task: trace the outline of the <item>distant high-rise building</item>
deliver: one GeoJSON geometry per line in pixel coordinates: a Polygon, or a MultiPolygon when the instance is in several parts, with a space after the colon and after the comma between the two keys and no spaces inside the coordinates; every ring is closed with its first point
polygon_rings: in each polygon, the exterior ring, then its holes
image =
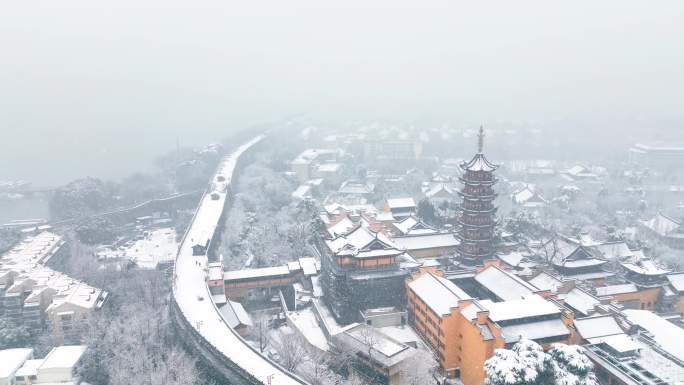
{"type": "Polygon", "coordinates": [[[468,162],[463,162],[460,166],[464,173],[459,179],[465,185],[459,193],[462,199],[459,223],[461,227],[459,234],[461,243],[458,248],[462,263],[469,265],[481,264],[484,260],[493,256],[494,252],[493,240],[496,223],[495,215],[497,209],[493,203],[497,195],[492,188],[497,181],[493,173],[499,166],[492,163],[484,156],[483,151],[484,131],[481,126],[478,138],[478,153],[468,162]]]}

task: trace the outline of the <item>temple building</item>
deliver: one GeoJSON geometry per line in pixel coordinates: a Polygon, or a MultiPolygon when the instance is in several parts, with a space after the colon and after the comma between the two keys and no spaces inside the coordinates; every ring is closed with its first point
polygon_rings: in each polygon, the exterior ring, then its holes
{"type": "Polygon", "coordinates": [[[360,318],[361,311],[372,308],[385,307],[403,307],[405,300],[404,282],[410,272],[401,270],[397,258],[403,252],[382,232],[374,232],[362,226],[358,225],[347,233],[325,240],[321,258],[322,274],[321,278],[326,301],[333,315],[338,322],[346,324],[356,321],[360,318]]]}
{"type": "Polygon", "coordinates": [[[488,160],[483,153],[484,130],[480,127],[478,146],[478,153],[468,162],[463,162],[460,166],[464,173],[459,179],[465,185],[459,193],[462,199],[459,223],[461,227],[459,234],[460,244],[458,248],[462,263],[470,266],[480,264],[486,259],[492,258],[494,254],[493,240],[496,223],[495,217],[496,209],[493,202],[497,195],[493,189],[493,185],[498,181],[492,173],[499,167],[488,160]]]}

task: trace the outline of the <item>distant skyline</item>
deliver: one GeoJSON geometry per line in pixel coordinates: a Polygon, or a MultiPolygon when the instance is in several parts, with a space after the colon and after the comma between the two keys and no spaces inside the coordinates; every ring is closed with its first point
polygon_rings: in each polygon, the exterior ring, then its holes
{"type": "MultiPolygon", "coordinates": [[[[3,165],[0,177],[59,183],[84,175],[119,177],[148,166],[154,157],[175,147],[176,138],[192,146],[222,139],[232,130],[301,113],[336,121],[373,118],[415,122],[542,122],[549,128],[557,121],[582,121],[609,137],[642,130],[644,139],[658,138],[660,131],[668,130],[661,140],[673,140],[670,133],[684,130],[684,50],[680,49],[684,28],[684,2],[670,0],[653,3],[615,0],[556,3],[533,1],[475,3],[447,1],[392,1],[325,3],[313,0],[247,2],[229,1],[124,0],[98,4],[83,0],[58,1],[14,2],[0,5],[0,45],[4,48],[0,68],[0,158],[3,165]]],[[[562,129],[571,136],[572,127],[562,129]]]]}

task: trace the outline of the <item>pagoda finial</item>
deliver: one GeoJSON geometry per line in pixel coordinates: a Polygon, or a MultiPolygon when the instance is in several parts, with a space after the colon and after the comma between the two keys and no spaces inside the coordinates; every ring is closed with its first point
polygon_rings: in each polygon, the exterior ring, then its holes
{"type": "Polygon", "coordinates": [[[481,125],[479,129],[478,140],[478,153],[482,153],[483,151],[484,139],[484,135],[485,137],[483,126],[481,125]]]}

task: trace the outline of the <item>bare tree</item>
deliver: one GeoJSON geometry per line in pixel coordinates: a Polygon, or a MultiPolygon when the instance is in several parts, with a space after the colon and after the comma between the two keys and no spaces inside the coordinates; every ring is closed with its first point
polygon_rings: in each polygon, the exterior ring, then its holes
{"type": "Polygon", "coordinates": [[[372,364],[373,362],[372,352],[375,348],[379,342],[378,337],[375,331],[372,326],[363,325],[361,330],[360,335],[365,346],[366,352],[365,352],[368,358],[369,363],[372,364]]]}
{"type": "Polygon", "coordinates": [[[279,353],[281,357],[281,363],[288,371],[295,371],[300,364],[305,360],[307,352],[304,341],[301,336],[294,332],[290,334],[286,333],[281,330],[279,333],[279,353]]]}
{"type": "Polygon", "coordinates": [[[265,351],[269,344],[271,340],[269,332],[270,330],[269,324],[270,320],[266,313],[260,313],[256,318],[254,322],[253,335],[258,345],[258,347],[261,353],[265,351]]]}
{"type": "Polygon", "coordinates": [[[307,370],[302,373],[303,377],[312,385],[326,385],[335,383],[339,381],[339,376],[335,375],[331,370],[331,365],[334,361],[334,357],[331,353],[318,350],[314,350],[308,357],[307,364],[308,362],[307,370]]]}
{"type": "Polygon", "coordinates": [[[400,365],[400,384],[405,385],[424,385],[437,383],[436,376],[438,369],[438,364],[433,355],[428,351],[422,349],[418,349],[413,356],[403,361],[400,365]]]}
{"type": "Polygon", "coordinates": [[[541,245],[542,256],[546,264],[550,264],[554,260],[555,260],[558,255],[560,251],[559,241],[556,235],[553,235],[551,239],[541,245]]]}

